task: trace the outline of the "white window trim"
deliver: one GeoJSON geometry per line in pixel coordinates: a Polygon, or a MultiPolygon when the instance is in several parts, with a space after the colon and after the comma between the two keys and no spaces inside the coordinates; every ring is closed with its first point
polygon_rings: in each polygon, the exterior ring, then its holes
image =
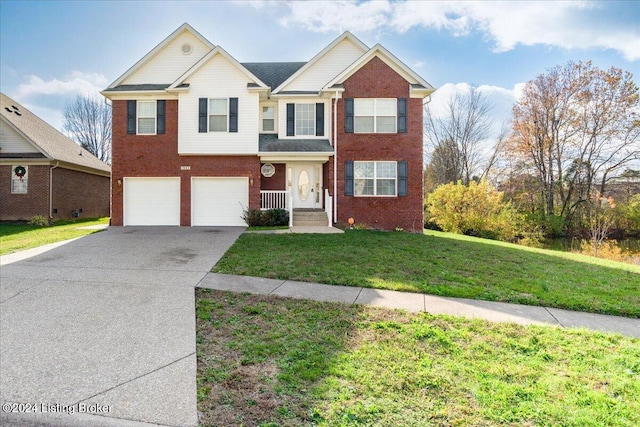
{"type": "Polygon", "coordinates": [[[367,160],[365,161],[354,161],[354,186],[353,193],[354,197],[360,197],[369,198],[373,197],[382,198],[398,198],[398,176],[397,161],[385,160],[367,160]],[[356,179],[364,179],[362,178],[355,178],[355,168],[357,163],[374,163],[374,174],[373,178],[364,178],[365,179],[373,179],[373,188],[374,194],[360,195],[356,193],[356,179]],[[388,180],[392,179],[395,181],[394,192],[396,194],[390,195],[377,195],[377,180],[383,180],[388,180]],[[394,170],[396,171],[395,178],[391,178],[377,177],[377,170],[378,164],[383,162],[388,163],[394,163],[394,170]]]}
{"type": "Polygon", "coordinates": [[[298,137],[311,138],[316,136],[316,103],[310,102],[301,102],[295,103],[294,116],[294,136],[298,137]],[[313,117],[312,122],[312,130],[310,134],[298,134],[298,119],[297,115],[298,111],[298,105],[312,105],[312,113],[313,117]]]}
{"type": "MultiPolygon", "coordinates": [[[[354,133],[367,134],[377,133],[382,134],[393,134],[398,133],[398,125],[397,123],[398,119],[397,106],[398,98],[354,98],[354,133]],[[394,131],[390,132],[377,132],[377,120],[378,116],[377,111],[377,100],[394,100],[396,104],[396,107],[394,111],[394,131]],[[355,99],[371,99],[374,101],[373,122],[373,131],[369,132],[359,131],[356,128],[356,117],[369,117],[371,116],[359,115],[358,116],[355,99]]],[[[391,117],[389,116],[379,116],[382,117],[391,117]]]]}
{"type": "MultiPolygon", "coordinates": [[[[217,97],[215,98],[208,98],[207,107],[207,131],[217,133],[229,133],[229,125],[230,103],[229,98],[217,97]],[[226,100],[226,109],[225,130],[211,130],[210,119],[212,115],[210,109],[211,111],[211,100],[226,100]]],[[[214,115],[217,116],[222,116],[220,115],[214,115]]]]}
{"type": "Polygon", "coordinates": [[[138,100],[136,103],[136,135],[157,135],[157,100],[138,100]],[[154,128],[153,132],[147,132],[141,133],[139,129],[140,119],[148,119],[153,118],[154,128]],[[140,105],[145,103],[154,104],[154,114],[152,118],[152,116],[142,116],[140,113],[140,105]]]}
{"type": "Polygon", "coordinates": [[[277,134],[278,132],[278,111],[277,104],[273,103],[271,104],[261,104],[260,109],[260,132],[262,133],[277,134]],[[272,107],[274,110],[274,117],[273,119],[274,123],[273,130],[269,131],[264,130],[264,125],[263,110],[262,112],[263,107],[272,107]]]}

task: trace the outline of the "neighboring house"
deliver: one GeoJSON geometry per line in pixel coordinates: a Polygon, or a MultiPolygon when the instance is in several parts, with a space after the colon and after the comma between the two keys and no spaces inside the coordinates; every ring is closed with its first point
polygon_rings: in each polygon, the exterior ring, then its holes
{"type": "Polygon", "coordinates": [[[109,216],[110,202],[110,167],[25,108],[4,94],[0,94],[0,220],[28,220],[37,214],[53,220],[81,217],[102,217],[109,216]]]}
{"type": "Polygon", "coordinates": [[[215,46],[186,23],[164,40],[101,93],[113,102],[112,183],[112,225],[244,225],[241,216],[244,209],[284,208],[298,212],[318,211],[326,223],[346,224],[350,218],[369,227],[383,229],[423,230],[423,124],[423,100],[435,89],[380,45],[369,48],[347,31],[307,62],[240,63],[219,46],[215,46]]]}

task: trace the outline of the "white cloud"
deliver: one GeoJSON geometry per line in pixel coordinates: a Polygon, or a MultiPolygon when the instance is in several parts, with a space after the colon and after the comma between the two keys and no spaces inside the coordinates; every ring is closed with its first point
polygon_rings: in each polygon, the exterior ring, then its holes
{"type": "MultiPolygon", "coordinates": [[[[511,89],[496,86],[484,85],[477,86],[477,90],[481,93],[488,99],[492,106],[491,113],[493,120],[493,133],[495,137],[499,134],[503,126],[508,125],[511,118],[513,104],[518,100],[521,94],[525,83],[518,83],[511,89]]],[[[464,82],[462,83],[447,83],[443,85],[434,92],[428,105],[430,110],[435,117],[443,117],[447,112],[447,107],[450,100],[457,94],[468,94],[472,86],[468,83],[464,82]]]]}
{"type": "Polygon", "coordinates": [[[604,48],[617,50],[629,61],[640,60],[640,29],[618,24],[614,19],[597,16],[599,10],[621,6],[614,3],[587,1],[556,1],[552,2],[533,1],[494,2],[476,1],[463,2],[459,1],[442,2],[410,1],[393,2],[388,0],[356,2],[340,0],[330,1],[266,3],[262,2],[253,3],[254,7],[279,7],[279,23],[286,27],[296,26],[315,32],[339,32],[347,29],[356,32],[383,31],[405,32],[417,26],[451,32],[452,36],[461,37],[478,31],[492,44],[495,52],[509,51],[520,45],[544,45],[572,49],[604,48]]]}
{"type": "Polygon", "coordinates": [[[423,61],[417,61],[417,62],[413,64],[413,68],[419,68],[423,67],[426,63],[423,61]]]}
{"type": "Polygon", "coordinates": [[[19,85],[16,96],[20,99],[24,99],[44,95],[68,96],[70,95],[95,96],[109,84],[108,80],[104,75],[97,73],[85,73],[78,71],[73,71],[62,79],[54,78],[49,80],[45,80],[38,76],[34,75],[30,75],[26,77],[26,82],[19,85]]]}

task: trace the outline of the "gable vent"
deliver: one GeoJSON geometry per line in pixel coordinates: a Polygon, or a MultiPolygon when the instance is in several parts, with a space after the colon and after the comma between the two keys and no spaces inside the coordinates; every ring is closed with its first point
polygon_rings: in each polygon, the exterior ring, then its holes
{"type": "Polygon", "coordinates": [[[187,43],[186,43],[182,45],[181,50],[183,54],[187,55],[191,53],[192,52],[192,48],[191,44],[187,43]]]}

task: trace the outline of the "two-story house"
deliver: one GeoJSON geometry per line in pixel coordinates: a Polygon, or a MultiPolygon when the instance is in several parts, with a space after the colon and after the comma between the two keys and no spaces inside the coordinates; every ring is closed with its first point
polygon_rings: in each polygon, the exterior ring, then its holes
{"type": "Polygon", "coordinates": [[[221,47],[212,44],[186,23],[175,31],[101,93],[112,101],[113,111],[112,174],[112,225],[156,225],[207,226],[244,225],[241,217],[244,209],[283,208],[289,210],[315,210],[325,212],[327,224],[346,224],[351,217],[358,224],[381,229],[423,230],[422,132],[423,100],[435,89],[379,44],[369,48],[347,31],[307,62],[240,63],[221,47]]]}

